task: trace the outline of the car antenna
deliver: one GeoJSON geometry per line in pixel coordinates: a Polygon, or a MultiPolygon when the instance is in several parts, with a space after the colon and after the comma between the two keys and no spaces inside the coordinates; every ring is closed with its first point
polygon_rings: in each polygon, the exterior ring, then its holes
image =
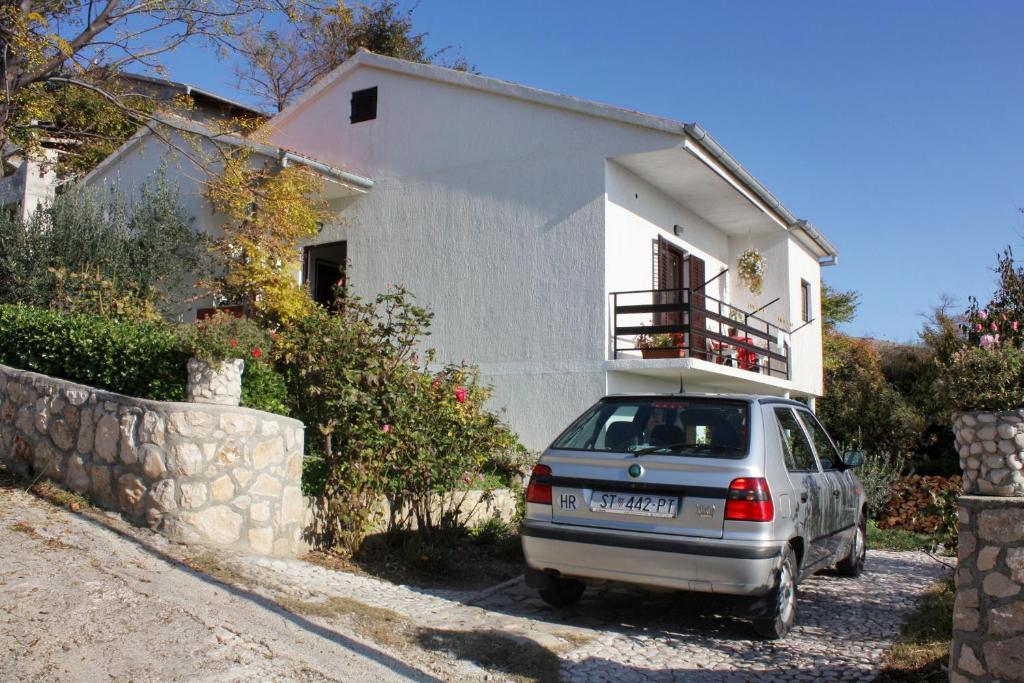
{"type": "Polygon", "coordinates": [[[685,393],[685,391],[684,378],[682,372],[680,375],[680,388],[679,393],[685,393]]]}

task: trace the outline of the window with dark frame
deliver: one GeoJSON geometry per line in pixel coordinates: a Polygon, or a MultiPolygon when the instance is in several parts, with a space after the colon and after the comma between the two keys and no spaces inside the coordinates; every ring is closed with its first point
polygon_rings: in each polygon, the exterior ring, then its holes
{"type": "Polygon", "coordinates": [[[801,303],[802,321],[806,323],[811,321],[812,317],[811,306],[811,284],[805,280],[801,280],[801,303]]]}
{"type": "Polygon", "coordinates": [[[377,94],[378,90],[376,86],[371,88],[351,92],[351,110],[350,121],[352,124],[375,119],[377,114],[377,94]]]}

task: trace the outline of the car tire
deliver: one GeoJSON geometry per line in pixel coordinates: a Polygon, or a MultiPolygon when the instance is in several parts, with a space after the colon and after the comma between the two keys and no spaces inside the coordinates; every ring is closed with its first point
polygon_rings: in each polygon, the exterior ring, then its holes
{"type": "Polygon", "coordinates": [[[860,575],[864,566],[866,555],[866,521],[863,517],[857,526],[853,543],[849,555],[837,564],[837,570],[840,575],[847,577],[856,577],[860,575]]]}
{"type": "Polygon", "coordinates": [[[539,590],[539,594],[544,601],[555,607],[568,607],[578,602],[581,598],[585,589],[585,585],[579,581],[571,579],[554,578],[550,580],[547,586],[539,590]]]}
{"type": "Polygon", "coordinates": [[[753,620],[753,625],[755,632],[764,639],[777,640],[784,638],[790,631],[795,623],[796,613],[798,567],[796,557],[791,546],[787,546],[772,590],[767,597],[772,605],[773,617],[753,620]]]}

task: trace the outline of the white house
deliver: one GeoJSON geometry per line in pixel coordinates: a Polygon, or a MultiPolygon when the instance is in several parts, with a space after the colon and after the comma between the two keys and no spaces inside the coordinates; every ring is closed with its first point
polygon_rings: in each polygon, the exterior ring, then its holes
{"type": "MultiPolygon", "coordinates": [[[[610,392],[695,390],[736,391],[814,398],[822,392],[820,267],[834,263],[838,252],[809,222],[799,220],[699,127],[458,71],[360,52],[269,122],[265,131],[272,146],[314,159],[350,179],[331,204],[337,216],[306,250],[302,276],[314,290],[342,270],[355,293],[370,297],[393,282],[405,285],[437,315],[429,345],[437,348],[440,361],[471,361],[495,388],[494,400],[529,447],[543,447],[587,405],[610,392]],[[737,258],[753,247],[764,256],[763,293],[754,296],[738,277],[737,258]],[[676,334],[677,357],[652,359],[636,349],[638,332],[676,334]]],[[[140,177],[156,166],[137,163],[134,152],[125,152],[90,181],[140,177]]]]}

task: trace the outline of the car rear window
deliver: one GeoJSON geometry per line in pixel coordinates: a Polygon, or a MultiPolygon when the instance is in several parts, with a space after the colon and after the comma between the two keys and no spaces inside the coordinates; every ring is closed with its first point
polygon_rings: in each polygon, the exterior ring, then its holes
{"type": "Polygon", "coordinates": [[[552,443],[552,448],[567,450],[624,452],[707,457],[742,458],[747,454],[749,441],[749,406],[746,402],[715,399],[646,397],[642,398],[605,398],[582,415],[552,443]]]}

